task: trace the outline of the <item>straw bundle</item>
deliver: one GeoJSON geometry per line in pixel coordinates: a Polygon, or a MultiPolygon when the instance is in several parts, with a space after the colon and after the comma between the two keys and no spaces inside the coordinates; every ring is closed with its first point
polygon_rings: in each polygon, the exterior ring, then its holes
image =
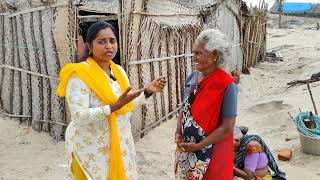
{"type": "MultiPolygon", "coordinates": [[[[21,72],[14,71],[13,84],[13,102],[12,113],[15,114],[21,114],[22,112],[22,98],[21,79],[21,72]]],[[[16,18],[12,18],[12,22],[13,38],[13,44],[14,46],[18,46],[17,29],[17,20],[16,18]]],[[[14,48],[14,50],[13,55],[14,53],[13,61],[13,65],[16,67],[20,67],[19,55],[19,51],[18,48],[14,48]]]]}
{"type": "MultiPolygon", "coordinates": [[[[0,15],[0,44],[4,44],[5,42],[4,43],[5,37],[5,23],[4,25],[5,21],[5,17],[4,15],[0,15]]],[[[5,48],[4,46],[0,46],[0,57],[3,57],[1,58],[0,59],[0,64],[5,64],[5,48]]],[[[0,84],[2,84],[3,83],[4,71],[1,67],[0,72],[0,84]]],[[[0,97],[1,95],[2,85],[1,87],[0,85],[0,97]]],[[[2,99],[1,97],[0,105],[3,105],[2,99]]]]}
{"type": "MultiPolygon", "coordinates": [[[[12,113],[12,107],[13,93],[12,95],[13,89],[13,71],[8,69],[4,69],[2,85],[1,92],[1,98],[3,103],[3,107],[7,112],[12,113]]],[[[12,23],[11,19],[5,16],[4,19],[4,43],[7,44],[13,44],[12,37],[12,23]]],[[[4,64],[11,66],[13,66],[14,47],[7,47],[5,48],[4,57],[4,64]]]]}
{"type": "MultiPolygon", "coordinates": [[[[61,68],[59,58],[56,51],[56,43],[60,43],[54,41],[53,33],[52,29],[54,24],[54,18],[53,20],[55,9],[48,9],[43,12],[42,20],[43,36],[46,37],[46,42],[44,45],[45,55],[47,58],[47,64],[46,64],[48,71],[48,75],[52,77],[58,77],[59,72],[61,68]]],[[[64,127],[58,123],[65,123],[64,100],[60,98],[55,95],[55,91],[58,84],[58,80],[50,80],[50,85],[51,89],[50,93],[51,97],[51,112],[49,121],[52,122],[50,132],[52,136],[56,139],[62,139],[64,132],[63,133],[64,127]]]]}
{"type": "MultiPolygon", "coordinates": [[[[31,87],[31,75],[27,73],[23,72],[21,72],[21,87],[22,93],[21,91],[22,97],[22,110],[21,114],[27,116],[31,117],[32,115],[32,105],[31,98],[32,100],[31,87]]],[[[27,44],[25,31],[24,30],[24,20],[23,15],[19,15],[16,17],[17,23],[17,35],[18,43],[19,45],[23,45],[27,44]]],[[[30,64],[28,54],[28,49],[26,48],[20,47],[22,48],[18,48],[19,54],[19,61],[20,67],[21,69],[30,70],[30,64]]],[[[26,118],[22,118],[22,121],[26,121],[31,119],[26,118]]]]}

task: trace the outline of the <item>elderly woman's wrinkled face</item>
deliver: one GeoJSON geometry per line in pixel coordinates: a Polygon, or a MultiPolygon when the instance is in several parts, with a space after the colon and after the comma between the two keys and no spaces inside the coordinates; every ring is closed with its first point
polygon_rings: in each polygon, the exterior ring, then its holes
{"type": "Polygon", "coordinates": [[[118,46],[116,37],[114,33],[110,28],[106,28],[99,31],[96,37],[92,42],[90,49],[95,59],[96,60],[101,61],[112,60],[115,56],[117,52],[118,46]]]}
{"type": "Polygon", "coordinates": [[[216,66],[214,52],[209,52],[205,47],[205,43],[195,43],[192,50],[193,56],[192,61],[193,59],[194,67],[195,69],[203,73],[203,74],[207,74],[211,72],[211,70],[214,70],[216,66]]]}

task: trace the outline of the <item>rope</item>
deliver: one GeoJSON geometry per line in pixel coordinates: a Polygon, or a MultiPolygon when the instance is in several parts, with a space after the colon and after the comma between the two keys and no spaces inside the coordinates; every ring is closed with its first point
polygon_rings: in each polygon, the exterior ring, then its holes
{"type": "Polygon", "coordinates": [[[194,55],[190,54],[182,54],[180,55],[173,56],[167,57],[155,58],[143,60],[131,61],[129,61],[128,65],[143,64],[152,62],[156,62],[161,61],[174,59],[184,57],[191,57],[194,55]]]}
{"type": "MultiPolygon", "coordinates": [[[[50,120],[40,120],[32,119],[32,123],[35,122],[39,122],[53,124],[60,125],[65,127],[68,126],[68,123],[59,122],[50,120]]],[[[0,114],[2,114],[9,117],[14,118],[32,118],[32,116],[26,115],[11,114],[7,113],[2,109],[0,109],[0,114]]]]}
{"type": "Polygon", "coordinates": [[[19,68],[17,68],[13,66],[5,65],[1,64],[0,66],[0,70],[1,68],[5,68],[13,70],[22,72],[27,73],[33,75],[42,77],[54,80],[59,80],[59,78],[58,77],[48,76],[50,75],[45,75],[43,74],[30,71],[19,68]]]}
{"type": "MultiPolygon", "coordinates": [[[[38,48],[34,47],[30,48],[26,46],[22,45],[9,44],[9,43],[4,44],[0,43],[0,46],[12,48],[23,49],[32,49],[36,51],[43,51],[44,53],[45,49],[43,48],[38,48]]],[[[79,50],[75,49],[70,49],[70,53],[73,54],[77,52],[79,50]]],[[[60,52],[54,51],[53,53],[58,54],[60,54],[64,51],[60,52]]],[[[71,40],[76,40],[78,39],[72,38],[68,38],[71,40]]]]}
{"type": "Polygon", "coordinates": [[[301,112],[293,119],[299,131],[299,132],[308,137],[314,139],[320,139],[320,117],[312,114],[311,112],[301,112]],[[304,120],[305,120],[308,119],[314,122],[316,126],[316,128],[314,129],[310,129],[305,125],[304,120]]]}

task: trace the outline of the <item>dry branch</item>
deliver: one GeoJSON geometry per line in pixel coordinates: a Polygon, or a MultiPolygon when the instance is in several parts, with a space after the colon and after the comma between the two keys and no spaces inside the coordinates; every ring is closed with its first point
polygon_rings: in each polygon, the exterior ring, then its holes
{"type": "Polygon", "coordinates": [[[311,83],[315,82],[320,81],[320,73],[315,73],[317,74],[313,74],[310,79],[302,80],[295,80],[288,83],[286,84],[290,86],[288,88],[295,86],[299,86],[299,85],[311,83]]]}

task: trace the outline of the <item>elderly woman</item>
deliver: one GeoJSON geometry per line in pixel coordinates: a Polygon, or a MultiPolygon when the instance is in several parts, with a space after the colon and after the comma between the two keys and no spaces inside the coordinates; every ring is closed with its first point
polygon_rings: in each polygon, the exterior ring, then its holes
{"type": "Polygon", "coordinates": [[[116,36],[116,32],[113,26],[105,22],[97,22],[89,27],[86,37],[86,41],[89,52],[82,63],[67,64],[60,72],[60,82],[57,92],[58,96],[65,96],[69,107],[72,120],[68,126],[66,132],[66,146],[70,160],[71,171],[75,180],[97,180],[101,179],[106,180],[138,180],[134,143],[131,131],[130,118],[132,109],[143,102],[146,97],[153,93],[161,91],[166,83],[164,79],[160,78],[153,81],[145,88],[136,91],[132,91],[126,73],[122,67],[114,63],[113,59],[117,53],[118,47],[116,36]]]}
{"type": "Polygon", "coordinates": [[[267,146],[263,140],[257,135],[244,135],[239,127],[235,127],[234,132],[234,148],[236,156],[235,158],[234,175],[243,179],[248,180],[268,180],[277,179],[286,180],[285,175],[278,167],[277,163],[276,163],[272,154],[267,146]],[[272,177],[269,168],[275,173],[272,177]]]}
{"type": "Polygon", "coordinates": [[[236,86],[232,77],[221,68],[229,54],[229,46],[224,35],[219,30],[211,29],[202,31],[197,38],[192,50],[194,67],[197,70],[192,73],[187,80],[186,85],[186,97],[183,106],[183,111],[181,121],[179,119],[176,131],[176,140],[177,144],[175,169],[176,179],[186,179],[191,180],[196,179],[213,180],[217,179],[230,180],[233,178],[233,161],[234,157],[233,144],[233,129],[237,113],[237,93],[236,86]]]}
{"type": "MultiPolygon", "coordinates": [[[[243,168],[238,167],[234,167],[234,175],[242,178],[248,180],[257,179],[264,176],[263,180],[272,180],[272,178],[268,170],[268,159],[260,143],[256,141],[250,141],[244,149],[244,152],[242,156],[243,162],[243,168]]],[[[241,139],[244,135],[238,127],[234,127],[234,149],[236,154],[240,148],[240,141],[241,139]]]]}

